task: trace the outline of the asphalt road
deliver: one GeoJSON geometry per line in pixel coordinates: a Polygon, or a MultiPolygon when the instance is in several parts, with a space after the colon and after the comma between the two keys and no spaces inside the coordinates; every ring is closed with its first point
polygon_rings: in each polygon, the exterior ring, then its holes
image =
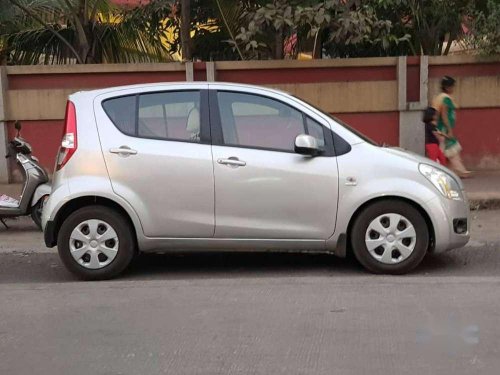
{"type": "Polygon", "coordinates": [[[0,230],[0,374],[305,374],[499,374],[500,363],[500,211],[478,211],[474,216],[471,243],[466,248],[428,257],[413,274],[401,277],[375,276],[365,273],[354,261],[337,259],[331,256],[303,254],[229,254],[157,255],[142,256],[121,279],[105,282],[79,282],[64,270],[54,250],[43,248],[41,236],[26,219],[13,223],[10,231],[0,230]]]}

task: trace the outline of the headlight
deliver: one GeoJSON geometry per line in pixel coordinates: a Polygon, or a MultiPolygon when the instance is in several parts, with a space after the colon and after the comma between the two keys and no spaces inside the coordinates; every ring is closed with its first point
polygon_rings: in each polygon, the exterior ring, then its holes
{"type": "Polygon", "coordinates": [[[445,172],[441,170],[426,164],[420,164],[419,167],[420,172],[438,189],[442,195],[449,199],[456,200],[462,200],[463,198],[458,184],[455,179],[445,172]]]}

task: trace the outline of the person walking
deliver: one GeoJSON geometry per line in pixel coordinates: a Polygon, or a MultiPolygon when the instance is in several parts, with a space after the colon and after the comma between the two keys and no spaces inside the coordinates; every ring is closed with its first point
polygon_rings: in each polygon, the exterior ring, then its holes
{"type": "Polygon", "coordinates": [[[446,158],[443,152],[440,147],[440,142],[439,137],[442,137],[444,135],[438,131],[436,124],[437,112],[434,108],[428,107],[423,114],[423,121],[425,125],[425,146],[426,156],[430,159],[441,164],[442,165],[446,166],[446,158]]]}
{"type": "Polygon", "coordinates": [[[471,172],[466,169],[463,163],[460,155],[462,148],[454,133],[454,130],[456,122],[456,109],[457,107],[452,97],[456,80],[449,76],[445,76],[441,81],[441,88],[442,92],[434,98],[432,107],[436,109],[438,116],[437,127],[439,131],[443,133],[445,137],[444,146],[444,154],[447,158],[449,162],[449,167],[457,173],[460,177],[465,178],[470,176],[471,172]]]}

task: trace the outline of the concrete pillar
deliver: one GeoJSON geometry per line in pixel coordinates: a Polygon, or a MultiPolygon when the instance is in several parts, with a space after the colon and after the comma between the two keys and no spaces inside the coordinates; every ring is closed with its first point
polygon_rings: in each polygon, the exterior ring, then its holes
{"type": "Polygon", "coordinates": [[[407,93],[406,89],[407,79],[407,56],[400,56],[398,59],[397,69],[398,91],[398,108],[400,112],[406,110],[407,102],[407,93]]]}
{"type": "Polygon", "coordinates": [[[7,84],[7,80],[6,67],[0,65],[0,183],[9,183],[9,177],[7,160],[4,156],[6,155],[7,151],[7,123],[6,102],[7,84]]]}
{"type": "Polygon", "coordinates": [[[212,82],[216,81],[216,75],[215,62],[211,61],[206,63],[206,70],[207,80],[208,82],[212,82]]]}
{"type": "Polygon", "coordinates": [[[194,67],[193,62],[186,62],[185,64],[186,80],[187,82],[191,82],[194,81],[194,67]]]}
{"type": "Polygon", "coordinates": [[[428,105],[428,91],[429,81],[428,77],[429,73],[429,60],[428,56],[421,56],[420,61],[420,103],[425,106],[424,107],[425,109],[428,105]]]}
{"type": "Polygon", "coordinates": [[[428,103],[427,92],[428,94],[428,57],[423,55],[420,59],[420,76],[419,87],[420,93],[418,102],[408,102],[406,92],[407,84],[407,62],[405,56],[398,58],[398,67],[397,71],[398,85],[399,126],[399,131],[400,147],[424,155],[425,153],[425,131],[422,122],[422,111],[427,107],[428,103]]]}

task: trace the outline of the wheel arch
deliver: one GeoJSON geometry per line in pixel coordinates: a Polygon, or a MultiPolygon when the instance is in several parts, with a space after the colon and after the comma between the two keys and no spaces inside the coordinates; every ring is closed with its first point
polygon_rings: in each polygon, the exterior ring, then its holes
{"type": "Polygon", "coordinates": [[[81,196],[70,200],[63,205],[58,211],[53,221],[51,237],[51,243],[46,245],[55,246],[57,243],[57,237],[62,224],[67,217],[80,208],[92,205],[98,205],[110,208],[116,211],[122,215],[131,227],[134,238],[137,246],[137,229],[129,213],[122,205],[111,199],[103,196],[92,195],[90,196],[81,196]]]}
{"type": "Polygon", "coordinates": [[[351,242],[351,234],[354,223],[358,216],[369,206],[375,203],[382,201],[397,201],[404,202],[411,205],[420,212],[424,219],[428,228],[429,232],[429,251],[433,250],[435,243],[435,231],[434,226],[430,217],[427,211],[419,204],[413,200],[404,197],[398,196],[385,196],[373,198],[367,201],[357,208],[354,213],[351,217],[348,224],[346,234],[347,235],[346,242],[346,249],[347,253],[352,253],[351,242]]]}

